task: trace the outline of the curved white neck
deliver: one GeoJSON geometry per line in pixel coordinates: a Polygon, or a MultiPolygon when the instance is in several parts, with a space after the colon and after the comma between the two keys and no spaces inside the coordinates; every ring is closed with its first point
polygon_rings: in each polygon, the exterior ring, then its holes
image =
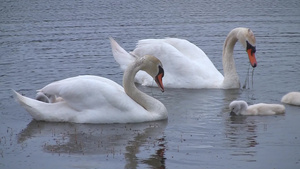
{"type": "Polygon", "coordinates": [[[239,88],[240,86],[239,77],[236,71],[235,62],[233,56],[233,50],[236,43],[238,39],[237,36],[238,30],[236,29],[229,33],[224,43],[223,50],[222,61],[223,65],[224,77],[223,84],[223,88],[239,88]]]}
{"type": "Polygon", "coordinates": [[[128,66],[124,73],[123,80],[123,86],[126,94],[136,102],[143,107],[148,111],[152,113],[160,114],[161,115],[166,114],[166,112],[167,112],[165,107],[161,102],[154,98],[138,90],[134,83],[134,79],[136,74],[140,69],[141,71],[141,61],[138,61],[128,66]]]}

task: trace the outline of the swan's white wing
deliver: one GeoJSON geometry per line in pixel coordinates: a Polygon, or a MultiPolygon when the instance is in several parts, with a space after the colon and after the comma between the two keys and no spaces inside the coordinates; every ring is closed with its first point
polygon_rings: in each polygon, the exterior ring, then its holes
{"type": "Polygon", "coordinates": [[[125,71],[125,70],[130,63],[134,62],[136,58],[134,57],[136,56],[131,55],[126,51],[112,38],[110,38],[111,45],[112,49],[112,51],[114,58],[120,66],[123,71],[125,71]]]}
{"type": "Polygon", "coordinates": [[[49,95],[55,95],[62,98],[62,101],[54,103],[46,103],[20,95],[16,92],[14,92],[14,97],[31,115],[34,119],[39,120],[57,122],[95,123],[116,123],[139,122],[147,120],[151,120],[151,114],[133,100],[126,94],[121,86],[114,82],[108,79],[96,76],[90,76],[86,75],[84,76],[80,76],[74,77],[51,83],[40,90],[38,90],[49,95]]]}
{"type": "Polygon", "coordinates": [[[140,40],[138,43],[136,48],[139,48],[145,45],[151,45],[159,43],[167,43],[169,44],[178,50],[183,56],[196,61],[196,60],[204,62],[202,61],[204,61],[210,64],[212,64],[212,63],[204,52],[198,47],[194,44],[184,39],[172,38],[167,38],[163,39],[148,39],[140,40]]]}
{"type": "MultiPolygon", "coordinates": [[[[142,56],[148,54],[155,56],[160,59],[163,64],[165,72],[164,81],[164,86],[167,87],[190,88],[196,88],[217,87],[222,83],[223,77],[221,73],[217,70],[213,64],[205,54],[202,50],[193,44],[185,40],[178,39],[172,38],[167,39],[148,39],[139,41],[139,42],[136,48],[132,53],[137,56],[142,56]]],[[[154,84],[151,78],[146,74],[137,74],[136,78],[138,83],[146,85],[150,85],[154,84]]]]}
{"type": "Polygon", "coordinates": [[[65,79],[60,81],[54,82],[46,86],[39,91],[49,95],[54,95],[61,98],[72,108],[78,111],[82,111],[88,109],[99,109],[100,108],[104,109],[108,106],[122,109],[126,110],[127,106],[131,104],[125,103],[132,100],[128,96],[124,91],[123,87],[112,81],[108,79],[102,77],[86,75],[84,76],[79,76],[65,79]],[[101,108],[100,103],[103,106],[101,108]]]}
{"type": "Polygon", "coordinates": [[[260,104],[250,105],[248,108],[247,112],[248,114],[246,115],[269,115],[284,114],[285,112],[285,107],[283,105],[277,104],[272,104],[258,103],[260,104]]]}
{"type": "Polygon", "coordinates": [[[87,109],[92,109],[95,107],[99,107],[99,103],[104,105],[108,103],[110,98],[112,98],[118,94],[125,94],[123,87],[116,83],[108,79],[101,77],[96,76],[84,75],[85,76],[80,76],[68,78],[63,80],[57,81],[49,84],[40,90],[42,92],[49,95],[54,95],[61,98],[71,107],[79,111],[87,109]]]}
{"type": "MultiPolygon", "coordinates": [[[[218,71],[210,60],[205,54],[202,50],[195,45],[185,40],[172,38],[166,39],[150,39],[140,40],[137,45],[136,49],[130,54],[121,47],[111,38],[111,44],[114,58],[118,62],[120,66],[123,70],[138,57],[141,57],[145,55],[152,55],[158,58],[162,63],[164,67],[165,73],[163,82],[165,87],[180,88],[216,88],[220,87],[222,83],[224,78],[222,74],[218,71]]],[[[141,71],[136,74],[135,80],[136,82],[146,86],[157,86],[153,80],[147,73],[141,71]]]]}
{"type": "Polygon", "coordinates": [[[118,123],[139,122],[155,120],[157,117],[151,113],[150,113],[128,96],[120,85],[106,78],[85,75],[83,76],[74,77],[51,83],[40,90],[39,91],[49,95],[54,95],[63,99],[62,100],[54,103],[47,103],[26,97],[14,92],[14,97],[31,115],[34,119],[38,120],[56,122],[65,122],[88,123],[118,123]]]}

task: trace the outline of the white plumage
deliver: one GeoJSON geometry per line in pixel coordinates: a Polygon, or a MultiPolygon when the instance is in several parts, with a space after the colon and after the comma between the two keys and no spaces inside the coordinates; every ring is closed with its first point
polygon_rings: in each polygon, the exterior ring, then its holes
{"type": "MultiPolygon", "coordinates": [[[[187,40],[174,38],[158,39],[145,39],[138,42],[136,49],[129,54],[111,38],[113,56],[123,70],[125,70],[128,64],[137,58],[148,54],[156,56],[163,63],[165,70],[164,86],[172,88],[222,88],[226,89],[231,88],[239,88],[240,84],[238,75],[236,71],[233,56],[233,48],[238,40],[245,48],[247,50],[251,65],[254,67],[257,65],[255,57],[255,38],[253,32],[247,28],[234,28],[228,35],[224,43],[222,61],[223,59],[224,78],[204,52],[198,47],[187,40]]],[[[153,86],[152,80],[150,76],[143,72],[139,72],[135,79],[136,82],[146,86],[153,86]]]]}
{"type": "Polygon", "coordinates": [[[245,101],[239,100],[241,101],[234,101],[230,103],[229,107],[230,111],[236,115],[269,115],[284,114],[285,112],[285,108],[283,105],[277,104],[269,104],[261,103],[248,106],[248,105],[245,101]]]}
{"type": "MultiPolygon", "coordinates": [[[[14,97],[30,114],[34,119],[38,120],[54,122],[96,123],[125,123],[151,121],[165,119],[167,118],[167,111],[164,105],[159,101],[143,93],[136,88],[133,81],[136,73],[140,70],[145,70],[154,78],[158,78],[160,84],[163,75],[159,69],[162,65],[158,59],[152,56],[144,56],[146,57],[139,58],[133,63],[127,67],[127,71],[125,71],[123,83],[124,88],[118,84],[108,79],[97,76],[88,75],[73,77],[51,83],[40,90],[38,90],[38,100],[25,97],[14,91],[14,97]]],[[[162,88],[163,91],[163,85],[159,84],[162,88]]]]}
{"type": "Polygon", "coordinates": [[[300,92],[292,92],[288,93],[282,97],[281,102],[284,103],[293,105],[300,106],[300,92]]]}

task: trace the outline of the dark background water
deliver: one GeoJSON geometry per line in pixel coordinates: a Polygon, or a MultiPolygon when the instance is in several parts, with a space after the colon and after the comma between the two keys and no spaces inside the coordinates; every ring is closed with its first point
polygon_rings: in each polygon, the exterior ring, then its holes
{"type": "MultiPolygon", "coordinates": [[[[234,117],[229,115],[228,104],[235,99],[245,100],[250,104],[261,103],[279,103],[282,96],[288,92],[300,90],[300,47],[300,0],[282,1],[232,1],[194,1],[148,1],[124,0],[115,2],[90,0],[86,1],[9,1],[1,0],[0,7],[0,168],[160,168],[300,168],[300,107],[286,105],[286,114],[278,116],[234,117]],[[53,81],[82,74],[91,74],[106,77],[121,84],[122,72],[113,58],[108,37],[114,37],[126,50],[133,50],[138,39],[175,37],[187,39],[201,48],[210,58],[222,73],[221,55],[223,42],[229,31],[236,27],[250,27],[256,36],[258,66],[255,70],[253,80],[246,89],[229,90],[209,89],[192,90],[182,89],[167,89],[163,94],[157,88],[140,87],[140,89],[162,101],[169,111],[169,119],[164,121],[136,124],[91,125],[83,124],[33,122],[31,116],[14,101],[10,89],[14,89],[30,97],[34,97],[36,90],[53,81]]],[[[246,53],[240,44],[236,44],[234,54],[237,68],[242,85],[246,79],[249,65],[246,53]]]]}

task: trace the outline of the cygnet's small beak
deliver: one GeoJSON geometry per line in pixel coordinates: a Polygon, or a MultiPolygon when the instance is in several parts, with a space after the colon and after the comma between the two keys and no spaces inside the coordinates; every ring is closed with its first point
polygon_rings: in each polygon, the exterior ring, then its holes
{"type": "Polygon", "coordinates": [[[230,112],[231,117],[232,116],[236,116],[236,115],[233,111],[232,109],[230,112]]]}

